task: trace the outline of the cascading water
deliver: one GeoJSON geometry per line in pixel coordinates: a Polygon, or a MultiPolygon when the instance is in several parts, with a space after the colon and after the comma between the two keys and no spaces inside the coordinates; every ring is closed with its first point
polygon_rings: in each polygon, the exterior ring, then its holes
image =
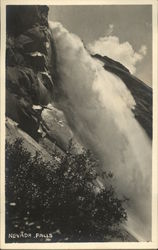
{"type": "Polygon", "coordinates": [[[130,200],[127,207],[128,219],[126,227],[128,231],[140,240],[147,241],[151,240],[151,234],[150,230],[151,226],[151,151],[151,144],[144,131],[134,117],[132,110],[135,104],[134,99],[121,79],[111,73],[105,71],[101,64],[96,60],[91,57],[80,39],[75,35],[70,33],[59,23],[54,23],[50,22],[50,27],[55,44],[57,53],[57,69],[59,77],[58,85],[62,93],[57,104],[60,109],[64,111],[66,117],[72,129],[83,145],[92,150],[99,158],[102,162],[105,169],[113,172],[115,177],[114,181],[118,194],[127,196],[130,200]]]}

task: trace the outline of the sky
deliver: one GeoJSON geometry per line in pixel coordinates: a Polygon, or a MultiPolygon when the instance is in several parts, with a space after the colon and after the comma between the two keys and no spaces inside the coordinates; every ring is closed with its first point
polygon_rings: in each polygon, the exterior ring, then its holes
{"type": "Polygon", "coordinates": [[[54,21],[61,22],[64,27],[69,31],[79,36],[83,41],[88,50],[93,54],[97,53],[108,56],[123,63],[133,74],[152,87],[152,9],[151,5],[75,5],[66,6],[62,5],[55,5],[50,7],[49,14],[49,20],[54,21]]]}

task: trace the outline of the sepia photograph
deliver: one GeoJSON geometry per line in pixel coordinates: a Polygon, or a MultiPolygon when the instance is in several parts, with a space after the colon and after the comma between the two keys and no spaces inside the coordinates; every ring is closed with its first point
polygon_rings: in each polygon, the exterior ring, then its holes
{"type": "Polygon", "coordinates": [[[110,248],[121,249],[130,245],[140,249],[156,248],[157,240],[156,232],[157,214],[157,118],[157,90],[158,86],[156,70],[157,70],[157,57],[156,25],[156,1],[132,1],[118,1],[112,4],[108,1],[95,2],[87,1],[58,1],[38,1],[3,1],[2,16],[2,30],[1,91],[1,131],[3,131],[1,138],[1,231],[2,249],[64,249],[106,249],[110,248]]]}

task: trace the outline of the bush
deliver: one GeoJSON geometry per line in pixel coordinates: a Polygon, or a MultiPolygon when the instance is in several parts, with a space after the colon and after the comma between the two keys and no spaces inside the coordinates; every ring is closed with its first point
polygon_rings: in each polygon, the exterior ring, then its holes
{"type": "MultiPolygon", "coordinates": [[[[126,199],[121,199],[117,198],[114,188],[109,184],[104,187],[100,188],[98,182],[98,175],[95,169],[99,168],[99,163],[89,151],[85,151],[81,154],[77,155],[71,153],[69,149],[64,156],[52,155],[57,158],[59,163],[56,165],[52,162],[46,162],[37,154],[33,157],[24,147],[21,139],[17,139],[13,144],[6,142],[6,236],[12,232],[16,233],[25,232],[31,234],[31,238],[10,239],[6,238],[7,242],[30,242],[39,241],[44,242],[50,240],[54,242],[68,242],[109,241],[114,236],[122,237],[118,226],[127,219],[127,215],[123,205],[126,199]],[[33,237],[37,232],[42,234],[51,233],[52,237],[33,237]]],[[[110,183],[110,180],[114,176],[110,173],[104,173],[104,182],[110,183]]]]}

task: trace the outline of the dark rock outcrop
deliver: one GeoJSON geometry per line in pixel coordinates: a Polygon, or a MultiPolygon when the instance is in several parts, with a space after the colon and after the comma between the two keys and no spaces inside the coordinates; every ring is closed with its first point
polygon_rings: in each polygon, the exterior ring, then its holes
{"type": "MultiPolygon", "coordinates": [[[[49,8],[46,6],[25,6],[7,5],[7,28],[6,51],[6,117],[10,118],[17,123],[19,128],[24,131],[38,142],[42,147],[46,148],[48,152],[52,153],[54,149],[61,152],[66,151],[70,140],[78,147],[77,150],[80,150],[80,146],[75,139],[71,130],[67,124],[63,113],[52,106],[49,108],[45,107],[52,101],[55,94],[56,60],[56,53],[52,36],[48,26],[48,12],[49,8]],[[47,114],[51,116],[50,118],[47,114]]],[[[12,133],[9,132],[8,135],[11,140],[12,133]]]]}
{"type": "Polygon", "coordinates": [[[54,62],[55,65],[55,55],[52,38],[48,26],[48,6],[16,6],[7,5],[7,30],[6,63],[6,87],[7,91],[6,106],[6,115],[18,123],[21,128],[35,138],[37,137],[37,133],[39,126],[39,115],[36,110],[33,110],[33,105],[47,105],[52,98],[54,90],[54,84],[53,75],[55,71],[52,72],[54,62]]]}
{"type": "Polygon", "coordinates": [[[116,61],[115,61],[110,58],[106,56],[102,56],[97,54],[92,56],[92,57],[96,58],[104,63],[104,68],[110,72],[117,75],[117,76],[123,80],[127,87],[130,91],[135,100],[136,104],[135,109],[131,110],[133,111],[136,118],[140,124],[145,130],[149,137],[152,138],[152,89],[147,85],[143,82],[130,73],[130,71],[120,63],[116,61]]]}
{"type": "Polygon", "coordinates": [[[7,33],[14,36],[18,36],[19,35],[35,24],[40,24],[40,25],[48,27],[48,10],[49,10],[48,6],[44,6],[28,5],[13,5],[15,6],[9,5],[8,4],[6,12],[7,16],[7,33]]]}

